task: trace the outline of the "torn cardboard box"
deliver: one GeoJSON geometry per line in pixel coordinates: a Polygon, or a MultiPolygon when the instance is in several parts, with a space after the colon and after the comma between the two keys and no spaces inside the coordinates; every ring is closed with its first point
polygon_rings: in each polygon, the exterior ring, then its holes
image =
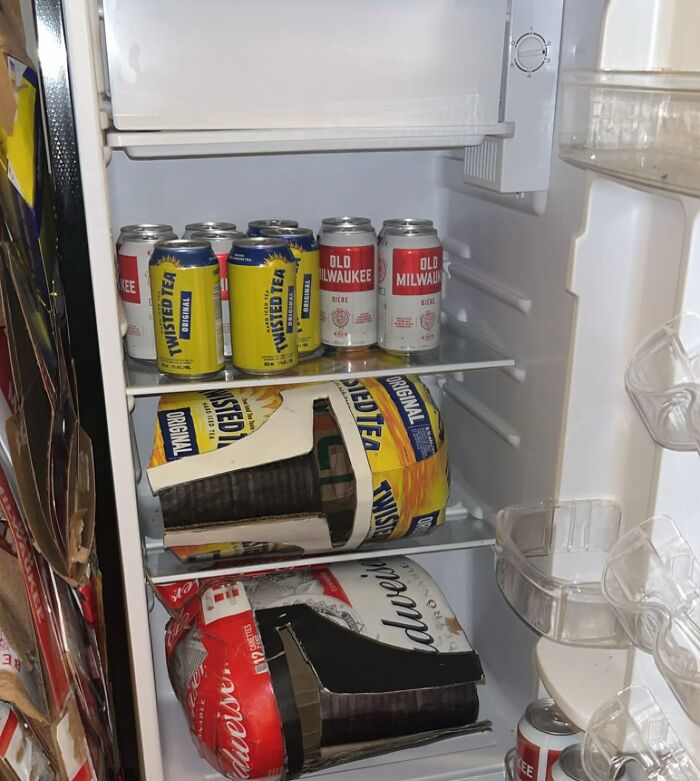
{"type": "Polygon", "coordinates": [[[477,722],[479,707],[476,685],[484,680],[480,661],[441,592],[423,569],[405,557],[384,560],[361,561],[262,576],[244,581],[221,578],[186,586],[162,587],[158,593],[175,614],[166,627],[166,651],[171,681],[185,712],[197,748],[219,772],[230,778],[290,778],[329,766],[462,733],[489,729],[489,722],[477,722]]]}
{"type": "Polygon", "coordinates": [[[185,546],[235,546],[233,554],[293,551],[307,553],[356,549],[364,540],[383,541],[428,532],[442,523],[449,490],[447,449],[441,416],[420,379],[399,375],[390,378],[355,380],[302,386],[230,389],[162,397],[159,406],[154,448],[147,473],[153,490],[159,494],[164,521],[164,544],[178,552],[185,546]]]}

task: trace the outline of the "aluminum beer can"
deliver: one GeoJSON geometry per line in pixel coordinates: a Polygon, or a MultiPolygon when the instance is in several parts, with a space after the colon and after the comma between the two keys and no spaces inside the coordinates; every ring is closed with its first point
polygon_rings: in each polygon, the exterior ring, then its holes
{"type": "Polygon", "coordinates": [[[219,263],[208,241],[188,239],[175,239],[157,242],[150,260],[149,267],[156,341],[157,365],[160,372],[181,379],[202,379],[222,371],[224,364],[219,263]]]}
{"type": "Polygon", "coordinates": [[[321,338],[323,343],[341,349],[360,349],[375,344],[377,339],[377,313],[376,268],[377,240],[372,224],[359,224],[345,223],[338,225],[326,225],[321,231],[320,256],[320,300],[321,338]]]}
{"type": "Polygon", "coordinates": [[[439,343],[443,260],[443,251],[436,230],[429,221],[407,220],[400,224],[385,224],[378,251],[378,345],[391,354],[404,355],[426,352],[436,349],[439,343]]]}
{"type": "Polygon", "coordinates": [[[125,234],[130,233],[158,233],[164,237],[168,237],[174,233],[173,226],[168,224],[146,223],[133,224],[122,226],[116,242],[117,253],[118,253],[125,234]]]}
{"type": "Polygon", "coordinates": [[[297,262],[287,240],[267,237],[250,237],[235,240],[228,262],[229,301],[231,318],[232,362],[241,371],[253,374],[276,374],[294,367],[298,361],[298,349],[295,296],[297,262]]]}
{"type": "Polygon", "coordinates": [[[211,229],[195,231],[191,234],[190,238],[209,242],[219,262],[221,286],[222,321],[225,357],[231,357],[231,336],[227,266],[228,257],[235,239],[243,238],[244,234],[234,229],[211,229]]]}
{"type": "Polygon", "coordinates": [[[234,223],[222,221],[205,221],[203,222],[194,222],[186,225],[182,238],[192,238],[193,233],[203,231],[215,230],[220,231],[236,231],[237,227],[234,223]]]}
{"type": "Polygon", "coordinates": [[[286,239],[297,261],[296,282],[296,302],[298,326],[298,351],[300,356],[307,355],[317,350],[321,346],[319,299],[320,254],[313,230],[305,228],[270,228],[262,230],[261,236],[286,239]]]}
{"type": "Polygon", "coordinates": [[[290,219],[276,219],[266,219],[250,221],[248,225],[247,237],[256,237],[260,236],[263,229],[272,228],[294,228],[298,227],[298,222],[290,219]]]}
{"type": "Polygon", "coordinates": [[[564,749],[553,766],[552,771],[552,777],[553,781],[593,781],[586,772],[583,766],[582,759],[582,748],[581,744],[573,744],[564,749]]]}
{"type": "Polygon", "coordinates": [[[149,279],[149,261],[157,241],[176,237],[175,232],[164,230],[169,226],[156,226],[152,229],[145,226],[126,226],[121,230],[117,246],[118,286],[126,323],[126,332],[125,337],[127,354],[133,358],[144,361],[156,361],[156,350],[149,279]],[[135,227],[136,230],[129,232],[125,227],[135,227]]]}
{"type": "Polygon", "coordinates": [[[428,219],[404,218],[391,218],[383,221],[382,227],[378,235],[378,239],[381,240],[387,227],[428,227],[432,228],[434,225],[433,221],[428,219]]]}
{"type": "Polygon", "coordinates": [[[518,724],[516,754],[516,776],[519,781],[552,781],[552,768],[562,752],[569,745],[582,742],[583,734],[574,725],[570,724],[556,706],[552,699],[541,699],[530,704],[518,724]]]}
{"type": "Polygon", "coordinates": [[[364,217],[341,216],[339,217],[329,217],[322,219],[322,221],[318,236],[318,243],[321,244],[323,235],[327,229],[332,229],[343,226],[364,226],[373,227],[370,218],[364,217]]]}

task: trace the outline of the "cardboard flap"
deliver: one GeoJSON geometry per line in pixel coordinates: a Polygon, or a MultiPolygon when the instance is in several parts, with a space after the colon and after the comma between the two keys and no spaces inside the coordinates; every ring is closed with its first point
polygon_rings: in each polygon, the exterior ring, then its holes
{"type": "MultiPolygon", "coordinates": [[[[366,539],[370,526],[373,491],[372,486],[372,475],[359,432],[353,416],[341,392],[333,382],[281,390],[282,402],[260,428],[233,444],[213,451],[170,462],[148,469],[148,477],[153,491],[157,493],[173,486],[225,473],[254,467],[300,456],[311,452],[314,446],[314,401],[323,400],[327,402],[336,421],[345,445],[356,481],[356,504],[353,528],[349,539],[337,550],[350,550],[356,548],[366,539]]],[[[254,542],[260,539],[248,537],[244,540],[254,542]]],[[[260,541],[277,541],[269,538],[260,541]]],[[[326,551],[334,547],[329,544],[326,551]]]]}
{"type": "Polygon", "coordinates": [[[217,542],[226,543],[233,542],[268,543],[298,547],[305,553],[316,553],[331,550],[332,546],[328,525],[325,516],[306,516],[259,519],[251,521],[223,524],[219,527],[192,528],[186,531],[181,530],[171,533],[164,531],[164,544],[167,548],[173,545],[196,545],[210,543],[215,536],[217,542]]]}
{"type": "Polygon", "coordinates": [[[282,628],[289,627],[316,673],[323,688],[331,692],[365,694],[447,686],[462,683],[477,683],[483,680],[483,670],[477,653],[473,651],[458,653],[437,653],[420,650],[408,650],[388,645],[352,631],[326,618],[307,605],[293,605],[283,608],[269,608],[256,611],[256,618],[265,647],[282,628]],[[339,664],[340,658],[352,660],[352,664],[339,664]],[[338,653],[329,653],[330,648],[336,648],[338,653]]]}

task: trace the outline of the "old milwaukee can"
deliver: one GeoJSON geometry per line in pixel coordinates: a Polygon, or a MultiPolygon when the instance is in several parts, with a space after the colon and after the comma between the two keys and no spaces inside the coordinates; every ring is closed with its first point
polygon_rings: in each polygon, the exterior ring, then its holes
{"type": "Polygon", "coordinates": [[[305,228],[268,228],[262,230],[261,235],[287,240],[297,261],[296,282],[296,300],[298,327],[298,351],[300,356],[307,355],[317,350],[321,346],[319,299],[320,254],[313,230],[305,228]]]}
{"type": "Polygon", "coordinates": [[[407,227],[411,226],[416,227],[428,227],[432,228],[434,225],[433,221],[429,219],[403,218],[390,218],[383,221],[382,227],[378,235],[378,240],[381,240],[387,227],[407,227]]]}
{"type": "Polygon", "coordinates": [[[516,776],[519,781],[552,781],[552,767],[567,746],[582,742],[583,734],[576,727],[567,721],[552,699],[541,699],[530,704],[518,724],[516,754],[516,776]]]}
{"type": "Polygon", "coordinates": [[[236,231],[237,227],[235,223],[223,221],[205,221],[201,222],[194,222],[186,225],[182,238],[191,238],[195,232],[215,230],[218,231],[236,231]]]}
{"type": "Polygon", "coordinates": [[[228,262],[229,303],[230,307],[233,365],[244,372],[254,374],[276,374],[294,367],[298,361],[298,351],[295,298],[296,274],[296,260],[287,240],[267,237],[254,237],[235,240],[228,262]]]}
{"type": "Polygon", "coordinates": [[[156,361],[156,350],[149,280],[149,261],[156,242],[162,239],[175,238],[176,234],[166,225],[143,225],[139,226],[126,226],[121,229],[117,245],[118,281],[119,292],[127,325],[125,337],[127,354],[133,358],[144,361],[156,361]]]}
{"type": "Polygon", "coordinates": [[[383,228],[384,234],[379,243],[378,258],[378,345],[388,352],[397,355],[407,355],[431,351],[437,348],[439,343],[443,257],[443,252],[436,230],[428,221],[405,220],[398,224],[385,224],[383,228]]]}
{"type": "Polygon", "coordinates": [[[583,766],[582,757],[582,747],[580,743],[576,743],[568,746],[563,750],[552,768],[552,777],[553,781],[592,781],[591,777],[587,774],[583,766]]]}
{"type": "Polygon", "coordinates": [[[202,379],[222,371],[224,364],[219,263],[208,241],[188,239],[174,239],[157,242],[150,260],[149,268],[156,341],[157,364],[159,371],[179,379],[202,379]]]}
{"type": "Polygon", "coordinates": [[[120,247],[123,241],[125,234],[132,233],[156,233],[166,238],[174,233],[173,226],[168,224],[146,223],[139,223],[122,226],[116,243],[117,253],[119,253],[120,247]]]}
{"type": "Polygon", "coordinates": [[[244,234],[234,229],[228,229],[210,228],[210,229],[194,231],[191,235],[192,239],[204,240],[209,242],[219,262],[221,281],[222,322],[224,345],[224,357],[231,357],[231,335],[227,265],[228,257],[231,251],[234,239],[244,238],[244,234]]]}
{"type": "Polygon", "coordinates": [[[377,243],[375,231],[371,224],[346,222],[337,225],[325,224],[320,234],[320,291],[321,337],[323,343],[341,349],[359,349],[375,344],[377,339],[376,261],[377,243]]]}
{"type": "Polygon", "coordinates": [[[268,228],[294,228],[298,227],[298,222],[290,219],[283,219],[272,218],[268,219],[265,219],[250,221],[248,225],[247,237],[257,237],[261,235],[261,231],[268,228]]]}

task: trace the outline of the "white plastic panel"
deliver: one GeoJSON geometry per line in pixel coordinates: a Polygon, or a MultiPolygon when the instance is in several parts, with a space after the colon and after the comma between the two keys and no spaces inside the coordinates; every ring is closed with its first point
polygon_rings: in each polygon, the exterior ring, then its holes
{"type": "Polygon", "coordinates": [[[121,129],[182,129],[455,126],[479,125],[497,122],[503,54],[507,0],[376,0],[356,0],[350,5],[313,0],[291,3],[286,0],[210,0],[194,5],[187,0],[104,0],[104,15],[114,124],[121,129]]]}

